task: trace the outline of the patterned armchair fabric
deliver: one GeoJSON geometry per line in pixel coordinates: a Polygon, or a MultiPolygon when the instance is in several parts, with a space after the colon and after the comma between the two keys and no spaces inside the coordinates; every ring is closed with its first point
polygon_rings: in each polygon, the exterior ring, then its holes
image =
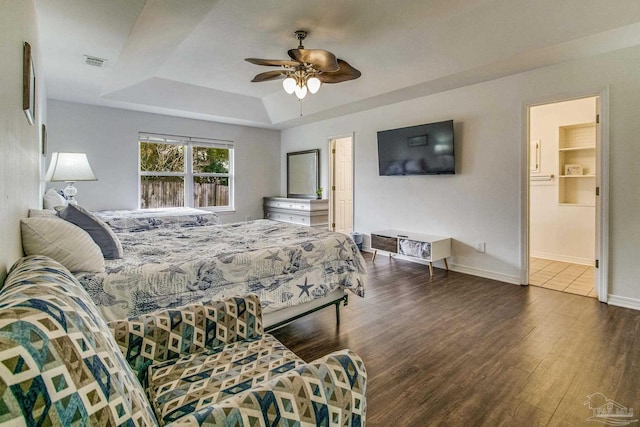
{"type": "Polygon", "coordinates": [[[213,406],[204,408],[180,419],[175,425],[188,426],[264,427],[275,426],[299,426],[303,427],[316,426],[364,426],[366,417],[366,373],[362,359],[350,350],[343,350],[331,354],[275,378],[263,384],[229,398],[213,406]]]}
{"type": "Polygon", "coordinates": [[[267,334],[261,337],[241,341],[192,355],[153,365],[149,369],[149,386],[148,394],[160,424],[169,423],[202,408],[210,406],[236,394],[252,388],[274,377],[303,365],[303,361],[271,335],[267,334]]]}
{"type": "Polygon", "coordinates": [[[20,260],[11,269],[0,294],[0,425],[56,426],[97,425],[155,426],[159,424],[223,426],[364,426],[366,411],[366,373],[361,358],[347,350],[337,352],[307,365],[272,336],[263,333],[259,300],[255,295],[187,306],[178,310],[169,310],[107,325],[86,292],[70,272],[51,258],[31,255],[20,260]],[[149,382],[147,395],[136,375],[149,382]]]}
{"type": "Polygon", "coordinates": [[[242,340],[258,337],[263,333],[261,305],[257,295],[252,294],[245,297],[232,297],[222,300],[191,304],[177,309],[156,312],[134,318],[109,322],[108,325],[120,349],[143,385],[147,386],[147,369],[151,364],[177,358],[186,354],[192,354],[242,340]]]}
{"type": "Polygon", "coordinates": [[[130,425],[151,426],[158,425],[144,392],[90,298],[70,273],[58,263],[46,257],[33,256],[20,259],[11,269],[0,294],[0,425],[7,425],[110,425],[130,425]]]}

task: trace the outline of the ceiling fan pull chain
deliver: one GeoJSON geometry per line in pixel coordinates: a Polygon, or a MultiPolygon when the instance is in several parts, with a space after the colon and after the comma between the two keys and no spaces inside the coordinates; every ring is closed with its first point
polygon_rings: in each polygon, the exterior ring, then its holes
{"type": "Polygon", "coordinates": [[[302,99],[299,99],[300,111],[300,117],[304,116],[303,115],[302,108],[302,99]]]}

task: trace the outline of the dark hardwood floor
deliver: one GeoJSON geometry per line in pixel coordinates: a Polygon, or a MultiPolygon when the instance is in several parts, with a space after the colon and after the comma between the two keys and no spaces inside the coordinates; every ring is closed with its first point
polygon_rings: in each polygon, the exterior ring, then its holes
{"type": "Polygon", "coordinates": [[[305,360],[310,361],[334,350],[350,347],[364,358],[368,374],[367,425],[372,426],[557,426],[606,425],[586,420],[594,413],[584,403],[589,395],[599,392],[621,405],[635,409],[636,420],[640,414],[640,312],[606,305],[591,298],[534,287],[524,287],[437,269],[431,279],[427,266],[380,256],[372,263],[370,254],[365,254],[370,272],[365,299],[350,295],[348,306],[341,309],[341,325],[335,325],[335,309],[326,308],[272,332],[275,336],[305,360]]]}

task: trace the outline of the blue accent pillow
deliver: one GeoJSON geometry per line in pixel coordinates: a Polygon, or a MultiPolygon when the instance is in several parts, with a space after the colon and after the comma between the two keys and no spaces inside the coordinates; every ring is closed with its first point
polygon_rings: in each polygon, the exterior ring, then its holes
{"type": "Polygon", "coordinates": [[[76,205],[70,204],[65,207],[60,207],[56,209],[59,217],[67,221],[72,223],[86,231],[100,248],[105,259],[115,259],[122,258],[123,254],[123,250],[120,241],[108,225],[93,215],[85,209],[76,205]]]}

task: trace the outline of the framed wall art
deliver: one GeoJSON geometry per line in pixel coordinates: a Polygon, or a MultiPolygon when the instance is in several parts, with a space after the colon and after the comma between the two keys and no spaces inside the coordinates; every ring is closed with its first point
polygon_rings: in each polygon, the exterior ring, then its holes
{"type": "Polygon", "coordinates": [[[31,55],[31,45],[25,41],[23,51],[23,109],[30,125],[33,125],[35,120],[35,86],[36,82],[35,75],[35,69],[31,55]]]}
{"type": "Polygon", "coordinates": [[[43,123],[41,126],[41,135],[42,155],[46,157],[46,153],[47,145],[46,147],[47,141],[47,136],[46,125],[43,123]]]}
{"type": "Polygon", "coordinates": [[[570,176],[579,175],[583,175],[583,170],[581,165],[573,164],[565,164],[565,175],[570,176]]]}

